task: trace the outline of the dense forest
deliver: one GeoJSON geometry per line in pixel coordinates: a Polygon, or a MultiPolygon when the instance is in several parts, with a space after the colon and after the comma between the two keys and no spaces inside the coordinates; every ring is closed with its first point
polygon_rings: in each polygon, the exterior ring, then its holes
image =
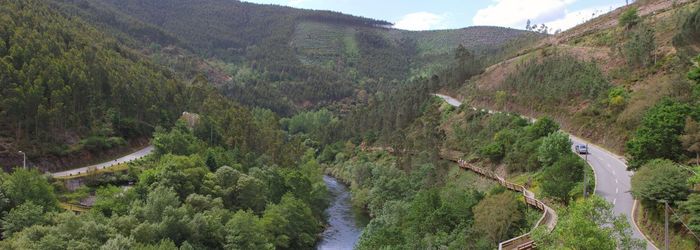
{"type": "Polygon", "coordinates": [[[120,1],[54,0],[50,3],[62,12],[88,20],[116,34],[119,38],[188,77],[193,77],[192,67],[206,72],[209,79],[230,97],[246,105],[265,107],[283,115],[290,115],[308,108],[319,108],[352,100],[365,82],[382,82],[399,81],[418,75],[425,77],[451,56],[450,51],[460,44],[480,53],[491,53],[527,34],[539,37],[528,32],[496,27],[478,27],[428,34],[390,29],[388,22],[323,11],[302,10],[274,5],[260,5],[244,2],[215,0],[200,2],[164,0],[154,1],[120,1]]]}
{"type": "Polygon", "coordinates": [[[0,6],[3,21],[0,25],[0,85],[0,126],[1,148],[6,155],[9,149],[22,149],[34,156],[45,154],[65,155],[84,150],[100,151],[125,144],[126,140],[149,136],[155,126],[171,124],[185,108],[190,98],[187,90],[188,86],[177,80],[168,72],[137,53],[122,46],[116,41],[80,20],[73,20],[51,10],[45,4],[34,1],[7,1],[0,6]]]}
{"type": "Polygon", "coordinates": [[[320,167],[311,148],[305,145],[302,137],[291,135],[281,129],[280,118],[270,110],[244,107],[223,96],[201,76],[190,83],[184,83],[137,54],[126,49],[106,35],[77,19],[65,18],[40,1],[9,1],[2,4],[2,17],[10,17],[3,24],[3,65],[3,124],[13,127],[3,128],[3,132],[12,133],[43,150],[52,149],[49,145],[66,145],[47,135],[68,133],[87,138],[79,144],[85,147],[105,147],[133,136],[153,136],[154,154],[129,164],[127,172],[87,178],[87,184],[75,190],[67,189],[63,182],[44,175],[37,169],[27,170],[19,168],[0,176],[1,248],[16,249],[241,249],[305,249],[313,247],[323,226],[327,195],[320,167]],[[84,199],[94,193],[96,198],[91,211],[78,215],[61,209],[58,205],[84,199]],[[44,115],[46,120],[32,120],[43,116],[17,116],[16,108],[44,115]],[[177,120],[185,108],[190,112],[187,120],[177,120]]]}

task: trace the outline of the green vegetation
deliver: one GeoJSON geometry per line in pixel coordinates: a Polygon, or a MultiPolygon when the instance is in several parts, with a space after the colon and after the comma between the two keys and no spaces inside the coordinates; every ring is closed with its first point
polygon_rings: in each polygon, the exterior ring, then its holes
{"type": "Polygon", "coordinates": [[[3,20],[0,24],[0,83],[3,87],[0,92],[0,137],[11,138],[13,148],[32,148],[29,156],[49,154],[63,155],[83,150],[99,151],[124,145],[126,140],[149,136],[153,126],[171,123],[183,109],[184,94],[180,90],[185,87],[158,67],[131,51],[120,46],[118,42],[103,34],[91,26],[79,21],[69,19],[51,10],[44,4],[37,1],[5,1],[0,7],[0,12],[3,20]],[[79,143],[75,143],[73,137],[80,138],[79,143]],[[54,136],[64,133],[68,136],[54,136]]]}
{"type": "Polygon", "coordinates": [[[611,204],[607,202],[602,198],[595,195],[587,199],[576,201],[563,211],[559,213],[559,218],[557,226],[553,232],[549,235],[540,229],[535,230],[533,236],[539,248],[546,249],[641,249],[645,242],[631,238],[632,233],[630,225],[627,220],[623,215],[615,215],[611,204]]]}
{"type": "Polygon", "coordinates": [[[674,160],[679,160],[683,153],[683,149],[678,137],[683,131],[685,123],[686,117],[692,113],[689,105],[670,100],[665,100],[655,106],[646,113],[643,118],[642,124],[639,129],[635,132],[635,136],[627,143],[627,152],[631,157],[629,164],[629,168],[636,169],[647,162],[652,159],[662,158],[674,160]]]}
{"type": "Polygon", "coordinates": [[[618,21],[619,25],[627,29],[629,29],[634,26],[638,24],[641,20],[641,19],[638,14],[638,9],[635,7],[631,7],[624,11],[620,16],[618,21]]]}
{"type": "Polygon", "coordinates": [[[645,25],[638,25],[631,33],[627,43],[624,44],[623,49],[623,53],[625,56],[629,65],[636,67],[646,67],[656,63],[654,55],[656,48],[654,34],[654,30],[645,25]]]}
{"type": "MultiPolygon", "coordinates": [[[[196,135],[197,128],[189,129],[181,122],[169,131],[158,129],[155,135],[156,154],[145,161],[135,163],[129,168],[130,174],[137,175],[137,183],[133,188],[127,189],[106,185],[97,188],[97,199],[92,210],[79,216],[56,212],[56,197],[49,181],[35,171],[16,170],[13,174],[2,175],[2,193],[7,197],[4,209],[9,212],[2,218],[4,239],[2,248],[44,249],[48,247],[65,248],[79,246],[94,248],[116,244],[138,248],[171,246],[189,249],[253,248],[298,249],[313,247],[321,227],[326,201],[326,189],[321,178],[321,170],[310,150],[304,154],[306,148],[297,140],[291,140],[284,145],[274,138],[269,138],[273,143],[259,146],[284,155],[251,154],[254,147],[246,147],[244,142],[213,141],[208,143],[196,135]],[[216,162],[213,169],[205,164],[204,155],[212,155],[216,162]],[[189,143],[196,146],[182,147],[189,143]],[[290,162],[286,159],[297,159],[290,162]]],[[[228,122],[230,131],[215,125],[218,137],[235,139],[235,133],[246,125],[228,122]]],[[[218,108],[216,119],[203,113],[204,117],[216,124],[242,110],[218,108]]],[[[278,120],[271,120],[271,126],[277,126],[278,120]]]]}
{"type": "MultiPolygon", "coordinates": [[[[319,108],[339,103],[355,96],[355,90],[362,89],[362,82],[374,81],[383,83],[395,80],[400,81],[415,75],[428,76],[439,63],[449,61],[452,50],[461,44],[483,54],[499,51],[501,46],[516,40],[527,32],[507,28],[481,27],[433,32],[413,32],[385,28],[391,23],[326,11],[304,10],[271,5],[261,5],[243,2],[210,0],[196,3],[184,1],[161,0],[148,2],[104,0],[96,1],[74,0],[51,0],[50,4],[69,16],[77,16],[94,23],[114,34],[135,50],[147,50],[149,55],[185,78],[192,78],[201,71],[228,96],[246,105],[268,108],[284,116],[311,108],[319,108]]],[[[515,44],[511,48],[516,49],[523,45],[515,44]]]]}
{"type": "MultiPolygon", "coordinates": [[[[673,45],[680,48],[686,49],[700,42],[699,38],[700,36],[700,6],[698,6],[684,19],[679,33],[674,36],[673,41],[673,45]]],[[[696,53],[700,52],[696,47],[695,49],[691,49],[690,53],[696,53]]]]}
{"type": "MultiPolygon", "coordinates": [[[[696,218],[698,211],[696,207],[698,196],[688,194],[697,189],[697,170],[683,165],[690,159],[697,158],[697,136],[698,104],[696,100],[686,101],[666,99],[655,106],[644,115],[642,124],[637,130],[634,137],[627,143],[628,153],[631,157],[629,167],[637,170],[632,179],[632,194],[642,201],[643,207],[644,225],[651,233],[653,241],[660,242],[662,238],[661,233],[653,228],[663,223],[664,201],[668,202],[674,211],[674,226],[671,233],[673,246],[682,248],[693,247],[697,245],[690,239],[685,238],[688,234],[686,230],[692,230],[695,234],[699,233],[696,218]],[[679,225],[678,220],[686,225],[679,225]]],[[[698,83],[695,73],[698,69],[696,65],[688,75],[689,79],[698,83]]]]}
{"type": "Polygon", "coordinates": [[[554,55],[546,57],[542,60],[534,59],[528,60],[519,65],[517,71],[510,75],[505,81],[504,90],[511,95],[507,98],[509,102],[528,105],[533,110],[546,110],[563,105],[568,106],[581,101],[596,101],[602,94],[606,94],[611,84],[601,72],[595,62],[582,62],[570,56],[554,52],[554,55]]]}
{"type": "Polygon", "coordinates": [[[560,212],[559,223],[550,235],[538,229],[532,234],[540,249],[636,249],[627,220],[612,213],[612,205],[597,197],[582,199],[584,173],[590,171],[580,157],[571,152],[571,142],[551,117],[531,122],[515,114],[451,107],[429,94],[466,85],[471,88],[467,100],[478,103],[492,97],[499,108],[548,113],[559,120],[569,116],[583,128],[611,126],[610,133],[634,131],[626,145],[631,169],[638,171],[632,180],[632,194],[642,202],[650,226],[659,221],[661,200],[669,201],[675,210],[674,231],[683,232],[682,221],[694,232],[700,231],[700,196],[693,194],[700,180],[683,165],[700,154],[700,68],[674,52],[697,49],[699,9],[689,13],[678,30],[661,25],[654,18],[640,17],[636,7],[627,9],[618,19],[620,26],[598,32],[572,30],[553,38],[554,44],[537,42],[543,35],[503,28],[477,27],[459,30],[412,32],[386,28],[387,22],[329,12],[229,1],[208,0],[195,2],[176,0],[134,1],[104,0],[7,1],[0,6],[0,148],[4,153],[27,147],[31,157],[42,163],[56,157],[93,156],[153,137],[154,155],[103,171],[87,171],[78,189],[33,170],[19,169],[0,175],[0,249],[312,249],[323,229],[328,195],[322,177],[324,171],[351,185],[353,203],[373,217],[357,245],[359,249],[404,248],[493,249],[499,242],[529,232],[541,214],[529,208],[518,195],[454,166],[444,159],[466,158],[472,164],[499,172],[532,190],[560,212]],[[507,58],[506,69],[497,76],[503,83],[487,90],[479,89],[480,74],[491,64],[507,58]],[[79,216],[58,208],[93,199],[92,208],[79,216]],[[689,67],[688,80],[668,77],[669,72],[685,72],[689,67]],[[636,84],[659,80],[663,85],[636,84]],[[598,58],[612,66],[599,67],[598,58]],[[671,36],[677,48],[667,47],[671,36]]]}
{"type": "Polygon", "coordinates": [[[678,201],[685,200],[689,191],[687,182],[688,174],[673,162],[669,160],[653,160],[644,165],[640,170],[636,172],[632,179],[631,183],[633,191],[632,193],[636,198],[648,203],[662,203],[665,201],[672,204],[678,201]]]}

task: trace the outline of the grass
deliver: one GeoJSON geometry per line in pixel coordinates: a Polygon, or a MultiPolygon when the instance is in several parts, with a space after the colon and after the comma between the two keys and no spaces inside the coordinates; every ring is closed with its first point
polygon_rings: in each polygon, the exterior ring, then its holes
{"type": "MultiPolygon", "coordinates": [[[[663,214],[658,218],[653,217],[649,210],[640,204],[636,209],[634,218],[641,231],[659,248],[663,249],[664,245],[664,221],[663,214]]],[[[683,225],[673,223],[672,214],[670,214],[671,222],[669,225],[670,249],[697,249],[698,245],[691,235],[683,234],[677,230],[683,225]]]]}

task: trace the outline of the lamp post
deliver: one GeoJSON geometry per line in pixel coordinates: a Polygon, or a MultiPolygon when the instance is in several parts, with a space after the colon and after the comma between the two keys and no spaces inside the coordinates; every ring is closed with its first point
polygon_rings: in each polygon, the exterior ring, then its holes
{"type": "Polygon", "coordinates": [[[23,168],[26,169],[27,169],[26,162],[26,153],[22,152],[24,151],[19,151],[19,153],[23,155],[23,168]]]}

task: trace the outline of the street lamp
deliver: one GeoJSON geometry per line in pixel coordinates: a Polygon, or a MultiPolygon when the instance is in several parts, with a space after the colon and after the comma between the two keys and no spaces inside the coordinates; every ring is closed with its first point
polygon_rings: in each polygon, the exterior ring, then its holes
{"type": "Polygon", "coordinates": [[[19,153],[23,155],[23,168],[26,169],[27,169],[26,162],[26,155],[23,151],[19,151],[19,153]]]}

